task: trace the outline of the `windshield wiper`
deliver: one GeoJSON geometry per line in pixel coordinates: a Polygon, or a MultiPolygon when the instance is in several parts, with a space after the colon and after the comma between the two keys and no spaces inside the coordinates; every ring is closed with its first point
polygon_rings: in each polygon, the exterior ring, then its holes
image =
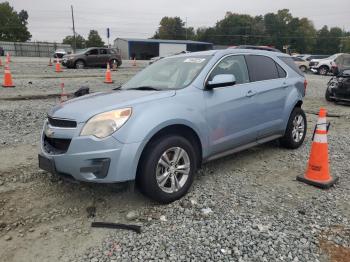
{"type": "Polygon", "coordinates": [[[138,86],[140,87],[130,88],[127,90],[144,90],[146,91],[151,90],[157,91],[161,90],[154,87],[150,86],[138,86]]]}

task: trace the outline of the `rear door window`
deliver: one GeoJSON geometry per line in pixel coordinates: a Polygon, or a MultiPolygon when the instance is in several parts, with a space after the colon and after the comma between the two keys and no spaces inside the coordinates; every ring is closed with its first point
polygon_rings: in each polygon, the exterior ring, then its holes
{"type": "Polygon", "coordinates": [[[226,57],[219,62],[211,73],[208,80],[211,81],[216,75],[223,74],[232,74],[235,76],[236,80],[236,84],[240,84],[249,82],[249,75],[244,56],[240,55],[234,55],[226,57]]]}
{"type": "Polygon", "coordinates": [[[288,57],[282,56],[284,57],[279,57],[279,59],[280,59],[286,64],[293,70],[297,73],[302,76],[304,76],[304,75],[296,64],[292,58],[293,57],[288,57]]]}
{"type": "Polygon", "coordinates": [[[247,63],[249,72],[250,80],[251,82],[267,80],[280,78],[279,77],[279,76],[276,65],[274,60],[270,58],[265,56],[253,55],[247,55],[246,58],[247,63]]]}

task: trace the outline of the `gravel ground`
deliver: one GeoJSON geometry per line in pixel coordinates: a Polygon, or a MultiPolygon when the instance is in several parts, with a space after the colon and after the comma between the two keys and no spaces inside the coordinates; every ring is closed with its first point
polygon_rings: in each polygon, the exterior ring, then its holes
{"type": "MultiPolygon", "coordinates": [[[[307,111],[309,133],[303,146],[293,151],[280,148],[277,142],[268,143],[204,165],[197,175],[192,188],[186,197],[169,205],[157,205],[131,189],[126,185],[104,185],[71,184],[52,179],[48,174],[38,169],[36,157],[40,132],[47,110],[58,102],[58,98],[49,98],[44,96],[57,93],[59,83],[63,78],[68,91],[72,92],[83,85],[88,85],[93,91],[110,90],[111,86],[102,84],[104,69],[68,70],[58,76],[48,68],[46,59],[16,58],[11,66],[17,88],[0,90],[0,257],[5,261],[147,261],[151,260],[196,261],[349,261],[350,255],[350,161],[350,142],[349,131],[350,107],[326,102],[324,98],[325,87],[329,78],[307,74],[309,84],[303,108],[307,111]],[[331,173],[341,179],[332,189],[325,191],[297,182],[294,177],[304,173],[311,144],[311,133],[317,118],[315,114],[321,106],[325,106],[333,117],[328,118],[332,124],[329,135],[331,173]],[[127,222],[142,225],[142,233],[138,234],[128,231],[90,228],[91,221],[127,222]],[[42,96],[42,99],[24,99],[33,95],[42,96]]],[[[125,81],[142,68],[144,62],[134,69],[127,60],[122,68],[112,74],[116,85],[125,81]]]]}

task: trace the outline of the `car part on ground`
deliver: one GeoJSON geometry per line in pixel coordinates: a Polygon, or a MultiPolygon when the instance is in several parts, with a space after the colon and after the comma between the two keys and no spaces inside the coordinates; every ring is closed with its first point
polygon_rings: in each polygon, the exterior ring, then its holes
{"type": "Polygon", "coordinates": [[[332,77],[328,82],[325,94],[325,99],[328,101],[340,102],[344,102],[349,103],[350,101],[350,70],[344,70],[344,71],[336,76],[332,77]]]}
{"type": "Polygon", "coordinates": [[[149,197],[163,203],[168,203],[180,198],[189,190],[197,168],[204,162],[219,158],[263,143],[281,138],[281,145],[290,148],[297,148],[303,143],[306,131],[306,119],[301,107],[306,88],[304,75],[296,65],[290,56],[282,53],[247,49],[225,49],[172,56],[163,59],[146,68],[118,89],[111,92],[97,93],[83,96],[54,107],[50,112],[42,133],[42,147],[39,159],[41,168],[57,175],[81,181],[100,183],[111,183],[135,180],[140,189],[149,197]],[[258,112],[265,112],[263,116],[258,116],[258,112]]]}

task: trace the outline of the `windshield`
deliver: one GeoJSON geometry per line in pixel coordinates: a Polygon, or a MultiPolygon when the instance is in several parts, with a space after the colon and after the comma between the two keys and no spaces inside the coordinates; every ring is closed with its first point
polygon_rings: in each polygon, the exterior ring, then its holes
{"type": "Polygon", "coordinates": [[[210,56],[185,56],[183,57],[177,57],[165,58],[160,60],[149,66],[134,77],[121,87],[124,89],[130,89],[142,87],[151,87],[158,90],[179,89],[183,88],[187,86],[192,82],[207,63],[210,59],[210,56]]]}

